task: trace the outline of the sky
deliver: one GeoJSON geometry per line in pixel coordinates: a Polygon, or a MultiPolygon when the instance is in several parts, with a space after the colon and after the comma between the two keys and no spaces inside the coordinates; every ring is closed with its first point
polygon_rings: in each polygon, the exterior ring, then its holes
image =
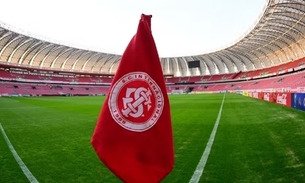
{"type": "Polygon", "coordinates": [[[171,57],[186,56],[202,54],[218,50],[231,45],[242,38],[253,26],[257,22],[263,11],[267,1],[265,0],[84,0],[0,0],[1,7],[0,16],[0,24],[18,32],[37,38],[78,48],[121,55],[131,39],[136,32],[140,17],[142,13],[152,15],[152,31],[160,57],[171,57]]]}

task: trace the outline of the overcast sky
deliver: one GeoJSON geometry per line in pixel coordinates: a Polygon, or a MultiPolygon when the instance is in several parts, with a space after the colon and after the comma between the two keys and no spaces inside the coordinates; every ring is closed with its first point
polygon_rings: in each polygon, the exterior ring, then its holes
{"type": "Polygon", "coordinates": [[[97,51],[119,54],[122,54],[133,35],[135,34],[141,13],[153,15],[152,22],[152,28],[153,34],[159,53],[161,57],[194,55],[208,52],[222,48],[231,44],[242,37],[254,24],[258,19],[261,14],[266,3],[266,0],[84,0],[53,0],[49,1],[43,0],[0,0],[1,7],[0,16],[0,22],[10,26],[14,30],[21,31],[29,35],[58,43],[62,43],[70,46],[97,51]]]}

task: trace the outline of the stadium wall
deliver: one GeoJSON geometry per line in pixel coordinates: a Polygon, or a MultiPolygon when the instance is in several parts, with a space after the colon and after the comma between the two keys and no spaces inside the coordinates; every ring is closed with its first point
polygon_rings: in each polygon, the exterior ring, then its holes
{"type": "Polygon", "coordinates": [[[261,100],[274,103],[288,107],[294,108],[300,110],[305,111],[305,93],[298,93],[280,92],[244,92],[243,95],[246,96],[247,96],[261,100]]]}

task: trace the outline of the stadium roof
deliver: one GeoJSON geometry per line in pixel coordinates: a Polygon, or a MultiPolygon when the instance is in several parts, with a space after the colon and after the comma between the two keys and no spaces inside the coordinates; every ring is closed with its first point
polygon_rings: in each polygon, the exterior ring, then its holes
{"type": "MultiPolygon", "coordinates": [[[[241,71],[252,70],[277,65],[295,60],[305,56],[305,2],[302,0],[268,0],[259,20],[245,36],[230,46],[214,52],[198,55],[179,57],[164,57],[160,59],[164,74],[172,74],[176,76],[187,76],[231,73],[241,71]],[[188,69],[188,61],[200,61],[200,68],[188,69]]],[[[20,65],[37,68],[52,69],[67,71],[78,71],[89,73],[115,74],[121,57],[120,55],[111,54],[79,49],[42,40],[10,30],[11,29],[4,24],[0,26],[0,64],[20,65]]]]}

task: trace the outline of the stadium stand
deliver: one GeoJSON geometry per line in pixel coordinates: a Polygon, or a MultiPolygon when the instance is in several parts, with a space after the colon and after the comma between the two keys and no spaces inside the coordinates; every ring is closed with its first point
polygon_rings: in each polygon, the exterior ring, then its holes
{"type": "MultiPolygon", "coordinates": [[[[305,82],[304,59],[300,59],[293,62],[256,71],[240,72],[235,73],[203,76],[183,77],[170,77],[165,78],[168,93],[179,93],[184,92],[188,93],[205,92],[233,91],[246,90],[266,90],[297,91],[299,87],[305,87],[305,82]],[[262,75],[261,72],[266,73],[272,72],[275,74],[267,75],[262,75]],[[248,78],[241,78],[237,76],[244,74],[248,78]],[[283,68],[282,72],[274,72],[283,68]],[[255,74],[260,74],[259,76],[255,74]]],[[[103,95],[107,94],[112,78],[111,76],[97,75],[84,75],[70,74],[58,72],[55,74],[47,74],[44,72],[35,71],[35,73],[25,69],[23,72],[16,72],[14,67],[10,68],[2,68],[0,71],[0,82],[1,80],[0,91],[0,95],[27,96],[34,96],[41,95],[45,96],[62,95],[103,95]]]]}
{"type": "MultiPolygon", "coordinates": [[[[301,87],[305,87],[303,76],[305,65],[305,32],[304,1],[297,1],[271,0],[266,3],[264,11],[248,33],[228,47],[209,53],[190,56],[160,58],[161,64],[165,78],[168,94],[176,91],[193,92],[210,92],[228,90],[236,91],[241,90],[260,90],[264,89],[275,90],[296,90],[301,87]],[[196,60],[199,64],[194,68],[189,68],[189,63],[196,60]]],[[[12,95],[95,95],[106,94],[122,55],[120,55],[84,50],[46,41],[33,37],[32,34],[19,33],[7,26],[0,26],[0,93],[12,95]]]]}

